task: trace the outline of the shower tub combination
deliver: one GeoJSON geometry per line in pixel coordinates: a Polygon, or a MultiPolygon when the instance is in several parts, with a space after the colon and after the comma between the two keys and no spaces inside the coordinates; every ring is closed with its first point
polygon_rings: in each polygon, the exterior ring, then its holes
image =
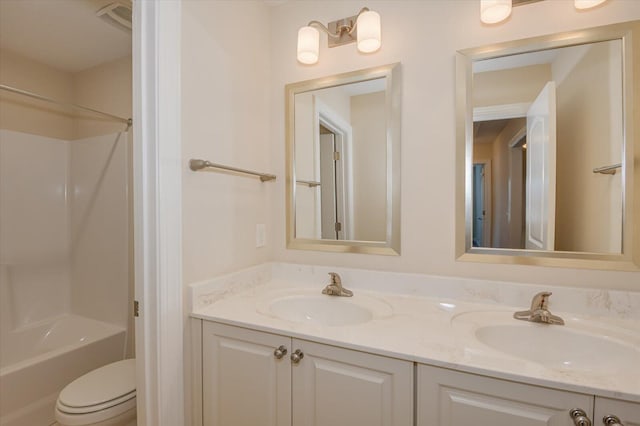
{"type": "Polygon", "coordinates": [[[0,426],[48,426],[54,423],[54,408],[58,393],[69,383],[78,377],[101,366],[123,359],[125,346],[125,329],[114,325],[75,315],[64,315],[51,320],[5,333],[0,338],[0,426]]]}

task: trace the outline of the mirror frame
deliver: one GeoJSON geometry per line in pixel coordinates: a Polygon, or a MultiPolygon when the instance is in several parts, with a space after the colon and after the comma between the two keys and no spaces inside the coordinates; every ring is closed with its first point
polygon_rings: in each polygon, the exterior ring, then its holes
{"type": "Polygon", "coordinates": [[[395,63],[376,67],[299,82],[287,84],[285,88],[286,112],[286,230],[287,248],[331,252],[391,255],[399,255],[401,247],[400,208],[400,134],[401,99],[400,64],[395,63]],[[386,77],[385,109],[388,119],[386,127],[387,149],[386,166],[387,170],[386,183],[387,189],[386,200],[387,208],[386,241],[334,240],[322,239],[296,238],[296,221],[295,201],[296,190],[295,151],[295,95],[311,91],[372,80],[386,77]]]}
{"type": "Polygon", "coordinates": [[[640,21],[631,21],[623,23],[513,41],[458,51],[456,57],[456,257],[460,261],[594,269],[635,271],[640,270],[640,21]],[[522,249],[511,249],[472,247],[472,178],[471,171],[473,160],[473,110],[471,90],[473,86],[472,62],[476,61],[525,53],[610,40],[622,40],[623,74],[623,182],[622,252],[618,254],[560,251],[542,251],[522,249]]]}

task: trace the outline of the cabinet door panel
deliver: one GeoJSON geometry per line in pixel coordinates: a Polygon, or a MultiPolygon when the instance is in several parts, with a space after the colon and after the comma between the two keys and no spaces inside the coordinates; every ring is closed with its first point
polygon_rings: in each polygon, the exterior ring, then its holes
{"type": "Polygon", "coordinates": [[[413,426],[413,363],[310,342],[294,339],[292,349],[301,349],[305,356],[299,363],[292,365],[293,419],[293,426],[353,426],[357,425],[376,426],[413,426]]]}
{"type": "Polygon", "coordinates": [[[205,322],[203,326],[202,348],[203,352],[203,425],[208,426],[291,426],[291,395],[290,390],[291,372],[288,357],[276,359],[273,351],[282,344],[290,350],[290,338],[215,323],[205,322]]]}
{"type": "Polygon", "coordinates": [[[593,409],[593,396],[527,385],[434,367],[418,365],[417,407],[418,426],[467,426],[471,424],[493,426],[573,426],[573,422],[569,415],[569,409],[580,408],[590,415],[593,409]]]}
{"type": "Polygon", "coordinates": [[[635,403],[615,400],[606,398],[596,397],[595,402],[594,426],[603,425],[603,417],[610,415],[614,415],[619,418],[624,426],[640,426],[640,403],[635,403]]]}

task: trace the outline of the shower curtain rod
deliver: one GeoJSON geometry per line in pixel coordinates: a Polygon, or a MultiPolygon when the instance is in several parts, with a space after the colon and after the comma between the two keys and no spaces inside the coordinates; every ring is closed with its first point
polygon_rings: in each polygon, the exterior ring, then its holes
{"type": "Polygon", "coordinates": [[[70,107],[79,109],[102,115],[127,124],[130,127],[132,123],[132,118],[125,118],[104,112],[87,107],[71,103],[63,102],[31,92],[9,86],[0,84],[0,89],[8,91],[14,93],[19,94],[40,100],[48,102],[67,107],[70,107]]]}

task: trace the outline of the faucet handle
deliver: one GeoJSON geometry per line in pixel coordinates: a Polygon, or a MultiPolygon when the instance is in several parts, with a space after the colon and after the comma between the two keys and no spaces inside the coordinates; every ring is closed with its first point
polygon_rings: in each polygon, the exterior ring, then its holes
{"type": "Polygon", "coordinates": [[[533,297],[531,305],[531,311],[541,309],[546,310],[547,308],[548,303],[548,299],[552,294],[552,292],[540,292],[533,297]]]}
{"type": "Polygon", "coordinates": [[[341,278],[339,274],[334,272],[330,272],[328,273],[331,279],[331,284],[334,284],[341,285],[341,278]]]}

